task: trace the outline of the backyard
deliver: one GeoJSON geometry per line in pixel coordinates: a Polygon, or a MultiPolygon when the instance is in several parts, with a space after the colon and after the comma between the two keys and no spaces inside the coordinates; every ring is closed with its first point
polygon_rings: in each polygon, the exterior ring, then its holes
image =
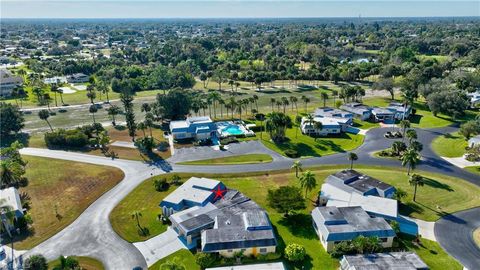
{"type": "Polygon", "coordinates": [[[28,186],[24,188],[20,188],[20,193],[26,192],[31,199],[31,208],[28,212],[33,220],[33,229],[30,234],[22,235],[15,239],[15,248],[20,250],[29,249],[49,238],[64,228],[76,219],[87,207],[104,193],[110,189],[123,179],[123,172],[116,168],[94,165],[83,163],[39,157],[22,156],[28,163],[26,170],[26,176],[29,180],[28,186]]]}
{"type": "MultiPolygon", "coordinates": [[[[325,252],[311,226],[311,219],[309,213],[313,208],[313,203],[308,203],[307,209],[298,212],[294,219],[284,219],[282,214],[276,212],[267,205],[266,196],[268,189],[284,185],[299,185],[293,173],[289,171],[276,171],[262,174],[230,175],[203,175],[223,181],[228,188],[239,190],[266,209],[278,234],[279,242],[288,243],[298,243],[306,247],[309,258],[305,264],[306,269],[337,269],[338,261],[325,252]]],[[[419,188],[417,194],[417,202],[412,202],[413,188],[408,183],[406,174],[402,171],[378,167],[357,166],[358,170],[407,191],[408,195],[404,200],[405,206],[401,208],[402,214],[429,221],[437,220],[440,216],[450,213],[480,205],[480,188],[463,180],[424,172],[418,172],[427,178],[425,186],[419,188]]],[[[126,240],[132,242],[145,240],[165,231],[166,227],[156,220],[161,211],[158,205],[165,196],[174,190],[173,186],[166,192],[156,192],[153,186],[153,182],[158,177],[145,181],[124,199],[111,213],[110,218],[113,228],[126,240]],[[138,235],[136,224],[129,214],[137,210],[142,212],[141,224],[149,229],[150,233],[149,237],[142,237],[138,235]]],[[[460,266],[450,257],[445,255],[438,244],[422,239],[423,246],[415,246],[418,250],[419,255],[434,269],[440,269],[438,265],[451,265],[453,270],[460,266]]],[[[309,199],[313,200],[325,178],[330,174],[346,167],[336,165],[311,168],[316,175],[318,184],[316,190],[309,193],[309,199]]],[[[182,179],[186,180],[192,174],[181,174],[182,179]]],[[[168,258],[176,257],[175,254],[168,258]]]]}

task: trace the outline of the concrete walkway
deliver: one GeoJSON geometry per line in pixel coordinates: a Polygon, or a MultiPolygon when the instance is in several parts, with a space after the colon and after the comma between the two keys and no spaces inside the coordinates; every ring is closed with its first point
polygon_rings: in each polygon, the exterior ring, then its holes
{"type": "Polygon", "coordinates": [[[435,235],[434,226],[435,228],[435,222],[430,222],[418,219],[410,218],[408,218],[414,221],[417,224],[418,228],[418,233],[422,236],[420,237],[425,238],[432,241],[437,241],[435,235]]]}
{"type": "Polygon", "coordinates": [[[168,227],[167,231],[161,234],[146,241],[133,243],[136,248],[141,252],[147,263],[148,268],[149,267],[158,261],[181,249],[188,249],[178,237],[177,233],[170,227],[168,227]]]}
{"type": "Polygon", "coordinates": [[[112,143],[111,142],[111,146],[114,146],[128,148],[136,148],[136,147],[133,142],[125,141],[116,141],[112,143]]]}
{"type": "Polygon", "coordinates": [[[441,158],[454,165],[460,168],[462,168],[474,166],[480,166],[480,162],[473,162],[466,160],[464,156],[460,157],[454,158],[441,157],[441,158]]]}

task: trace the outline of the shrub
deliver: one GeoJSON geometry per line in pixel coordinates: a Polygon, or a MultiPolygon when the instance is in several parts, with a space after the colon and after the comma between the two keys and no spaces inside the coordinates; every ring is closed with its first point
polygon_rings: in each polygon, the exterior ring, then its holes
{"type": "Polygon", "coordinates": [[[156,191],[160,191],[159,192],[168,190],[169,186],[169,184],[165,178],[161,178],[163,179],[155,179],[154,182],[154,186],[156,191]]]}
{"type": "Polygon", "coordinates": [[[45,133],[44,138],[46,143],[49,147],[53,146],[60,147],[85,147],[89,142],[88,136],[83,133],[80,129],[68,130],[61,129],[57,131],[49,132],[45,133]]]}
{"type": "Polygon", "coordinates": [[[297,150],[292,149],[288,149],[284,151],[285,155],[291,158],[298,158],[299,156],[299,154],[297,150]]]}
{"type": "Polygon", "coordinates": [[[24,269],[46,270],[48,269],[48,266],[46,258],[39,254],[35,254],[37,255],[33,255],[26,259],[23,266],[24,266],[24,269]]]}
{"type": "Polygon", "coordinates": [[[168,150],[169,146],[170,146],[168,142],[163,141],[159,143],[157,147],[158,150],[163,152],[168,150]]]}
{"type": "Polygon", "coordinates": [[[155,145],[154,144],[154,139],[151,137],[142,137],[144,138],[137,139],[134,144],[141,152],[147,153],[151,153],[155,145]]]}
{"type": "Polygon", "coordinates": [[[237,143],[239,142],[237,138],[235,137],[228,137],[221,139],[220,142],[222,145],[227,145],[231,143],[237,143]]]}
{"type": "Polygon", "coordinates": [[[293,262],[298,262],[303,261],[306,255],[306,251],[304,247],[298,244],[293,243],[288,245],[287,246],[285,249],[285,258],[290,261],[293,262]]]}
{"type": "Polygon", "coordinates": [[[215,263],[216,259],[217,259],[215,255],[211,253],[206,253],[200,252],[195,255],[195,257],[196,263],[203,269],[210,267],[215,263]]]}

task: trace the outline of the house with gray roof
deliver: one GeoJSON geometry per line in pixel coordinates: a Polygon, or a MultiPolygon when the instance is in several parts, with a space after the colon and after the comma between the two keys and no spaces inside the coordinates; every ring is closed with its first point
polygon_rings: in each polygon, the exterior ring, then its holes
{"type": "Polygon", "coordinates": [[[4,207],[9,210],[0,212],[0,216],[1,224],[8,232],[14,230],[14,225],[11,220],[7,215],[12,213],[14,219],[22,217],[24,214],[24,212],[18,190],[12,186],[8,188],[2,189],[0,191],[0,207],[4,207]]]}
{"type": "Polygon", "coordinates": [[[390,252],[386,253],[361,254],[357,255],[344,255],[340,261],[340,270],[428,270],[429,268],[416,253],[410,252],[390,252]]]}
{"type": "Polygon", "coordinates": [[[344,190],[355,192],[360,194],[364,196],[368,195],[372,195],[381,197],[390,198],[394,195],[396,189],[392,186],[379,180],[369,176],[361,173],[355,170],[342,170],[327,177],[326,182],[343,186],[344,190]]]}
{"type": "Polygon", "coordinates": [[[314,228],[319,238],[321,243],[327,252],[331,252],[337,244],[343,241],[350,241],[360,236],[369,237],[378,237],[382,246],[388,248],[392,246],[393,240],[395,233],[391,226],[382,218],[370,216],[362,207],[358,206],[341,207],[329,206],[317,207],[311,212],[314,228]]]}
{"type": "Polygon", "coordinates": [[[351,102],[353,103],[347,103],[340,106],[340,109],[351,113],[357,118],[361,120],[367,120],[370,118],[371,114],[371,108],[361,103],[355,102],[351,102]]]}
{"type": "Polygon", "coordinates": [[[212,191],[219,188],[224,191],[225,187],[220,181],[206,178],[192,177],[167,196],[164,199],[160,204],[164,216],[168,217],[177,212],[196,206],[204,206],[208,203],[214,202],[215,198],[215,194],[212,191]]]}
{"type": "MultiPolygon", "coordinates": [[[[270,253],[275,252],[277,241],[270,221],[267,213],[260,206],[237,190],[228,189],[218,180],[220,189],[224,190],[224,194],[219,198],[213,198],[202,199],[203,204],[197,204],[172,214],[168,217],[172,224],[172,228],[177,232],[179,236],[188,246],[193,247],[200,245],[202,252],[217,253],[226,257],[233,257],[235,253],[240,252],[247,256],[270,253]]],[[[193,193],[200,192],[198,197],[205,198],[202,189],[188,189],[190,194],[187,196],[194,196],[193,193]]],[[[182,195],[188,195],[183,191],[175,195],[176,198],[182,195]]],[[[171,202],[172,198],[167,198],[171,202]]],[[[164,205],[163,200],[161,205],[164,205]]]]}
{"type": "Polygon", "coordinates": [[[13,75],[9,70],[4,69],[0,69],[0,97],[7,97],[11,96],[13,89],[23,84],[23,80],[22,77],[13,75]]]}

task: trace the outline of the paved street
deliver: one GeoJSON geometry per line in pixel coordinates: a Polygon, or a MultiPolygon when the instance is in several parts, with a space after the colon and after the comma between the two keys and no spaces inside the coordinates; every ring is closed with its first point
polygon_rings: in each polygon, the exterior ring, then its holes
{"type": "MultiPolygon", "coordinates": [[[[93,257],[102,261],[107,269],[131,269],[137,266],[147,268],[147,263],[142,254],[134,245],[120,238],[112,229],[108,217],[113,208],[129,193],[138,185],[151,176],[171,171],[178,172],[235,173],[284,169],[290,168],[293,160],[275,154],[273,162],[265,164],[210,166],[196,166],[169,164],[165,162],[153,163],[149,164],[136,161],[113,159],[74,152],[58,151],[44,149],[26,148],[21,150],[22,154],[62,159],[117,167],[124,171],[126,177],[118,185],[103,195],[91,205],[73,223],[57,234],[28,252],[26,256],[36,253],[42,253],[49,259],[53,259],[61,255],[76,255],[93,257]]],[[[480,186],[480,177],[463,170],[445,161],[436,155],[430,148],[430,143],[436,136],[454,131],[453,127],[431,130],[418,130],[420,141],[425,145],[422,154],[424,160],[419,164],[418,169],[437,173],[450,175],[461,178],[480,186]]],[[[364,144],[355,151],[360,157],[356,164],[388,166],[401,166],[400,161],[389,159],[372,158],[371,153],[391,146],[392,140],[383,138],[384,131],[392,128],[371,129],[367,134],[364,144]]],[[[461,244],[468,236],[459,232],[458,238],[453,238],[446,239],[439,235],[443,227],[435,226],[435,235],[440,243],[453,255],[466,265],[476,263],[474,257],[480,258],[480,250],[470,249],[469,256],[457,257],[461,255],[448,245],[461,244]]],[[[301,160],[304,166],[309,166],[329,164],[348,164],[347,153],[341,153],[332,155],[301,160]]],[[[462,217],[466,224],[478,224],[480,214],[470,214],[462,217]]],[[[251,144],[257,152],[267,151],[262,144],[251,144]]]]}

